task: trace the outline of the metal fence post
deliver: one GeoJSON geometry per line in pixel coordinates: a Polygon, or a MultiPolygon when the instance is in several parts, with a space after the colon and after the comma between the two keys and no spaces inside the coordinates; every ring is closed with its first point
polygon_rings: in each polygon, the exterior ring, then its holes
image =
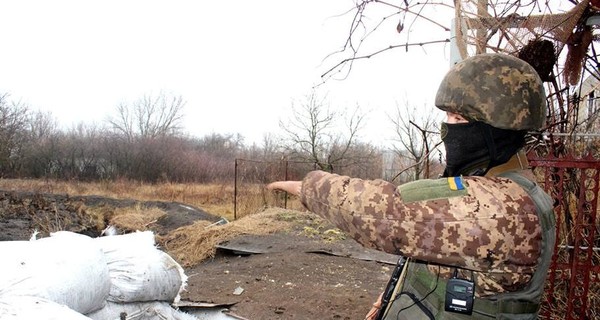
{"type": "Polygon", "coordinates": [[[237,185],[238,165],[238,159],[236,158],[234,162],[234,198],[234,211],[234,220],[237,220],[237,185]]]}

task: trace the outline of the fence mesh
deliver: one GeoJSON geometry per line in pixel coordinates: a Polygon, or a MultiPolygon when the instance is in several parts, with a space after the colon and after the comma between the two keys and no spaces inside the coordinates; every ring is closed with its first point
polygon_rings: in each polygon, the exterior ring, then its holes
{"type": "MultiPolygon", "coordinates": [[[[578,143],[567,144],[575,148],[561,149],[565,144],[553,143],[558,149],[553,148],[543,155],[530,154],[530,162],[541,183],[554,200],[556,220],[556,244],[539,319],[600,319],[600,283],[598,276],[600,269],[600,241],[599,222],[597,216],[600,175],[600,162],[593,148],[594,140],[583,136],[578,138],[578,143]]],[[[573,136],[565,136],[560,140],[573,139],[573,136]]]]}
{"type": "Polygon", "coordinates": [[[269,182],[284,180],[301,180],[310,171],[314,169],[314,165],[308,162],[292,161],[283,160],[279,161],[263,161],[243,159],[235,159],[235,166],[234,205],[234,219],[262,211],[267,207],[273,206],[298,210],[303,210],[303,207],[297,198],[289,195],[283,192],[272,192],[265,189],[265,187],[269,182]]]}

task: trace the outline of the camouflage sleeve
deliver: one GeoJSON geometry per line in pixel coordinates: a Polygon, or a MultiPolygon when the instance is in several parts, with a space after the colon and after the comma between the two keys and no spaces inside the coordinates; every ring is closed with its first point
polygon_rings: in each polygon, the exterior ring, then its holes
{"type": "Polygon", "coordinates": [[[399,253],[414,258],[441,264],[452,265],[485,272],[532,272],[537,264],[541,242],[541,231],[533,202],[522,188],[511,180],[500,178],[472,177],[456,178],[463,189],[458,189],[448,179],[420,180],[397,187],[383,180],[364,180],[314,170],[303,179],[301,201],[309,210],[327,219],[364,246],[395,254],[399,253]]]}

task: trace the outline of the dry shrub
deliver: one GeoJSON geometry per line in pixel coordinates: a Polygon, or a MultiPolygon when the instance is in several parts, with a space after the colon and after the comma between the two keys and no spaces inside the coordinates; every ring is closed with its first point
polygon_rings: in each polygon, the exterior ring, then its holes
{"type": "Polygon", "coordinates": [[[161,209],[155,207],[145,208],[138,204],[137,206],[126,208],[117,208],[114,214],[110,220],[110,225],[113,225],[121,230],[132,231],[142,231],[147,230],[149,226],[156,222],[160,218],[167,214],[161,209]]]}
{"type": "Polygon", "coordinates": [[[213,257],[216,251],[216,246],[221,243],[243,234],[263,235],[279,231],[288,230],[294,225],[294,220],[286,218],[291,214],[289,210],[277,208],[271,208],[259,213],[246,216],[240,219],[226,224],[220,225],[211,224],[206,221],[199,221],[189,226],[185,226],[174,230],[165,236],[157,236],[158,241],[170,255],[174,257],[182,266],[187,267],[195,266],[206,258],[213,257]]]}
{"type": "MultiPolygon", "coordinates": [[[[107,226],[107,221],[109,221],[108,217],[107,219],[109,212],[108,214],[106,210],[100,210],[96,207],[86,207],[85,213],[87,217],[95,227],[95,230],[100,232],[100,231],[104,230],[107,226]]],[[[109,213],[112,214],[112,211],[109,213]]]]}

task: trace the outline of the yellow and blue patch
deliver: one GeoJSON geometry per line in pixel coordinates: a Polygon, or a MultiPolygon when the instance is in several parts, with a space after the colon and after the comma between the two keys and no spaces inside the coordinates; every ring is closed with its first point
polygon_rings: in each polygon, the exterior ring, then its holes
{"type": "Polygon", "coordinates": [[[448,180],[448,184],[451,190],[457,191],[458,190],[463,190],[464,188],[464,186],[462,182],[462,178],[460,177],[448,177],[447,180],[448,180]]]}

